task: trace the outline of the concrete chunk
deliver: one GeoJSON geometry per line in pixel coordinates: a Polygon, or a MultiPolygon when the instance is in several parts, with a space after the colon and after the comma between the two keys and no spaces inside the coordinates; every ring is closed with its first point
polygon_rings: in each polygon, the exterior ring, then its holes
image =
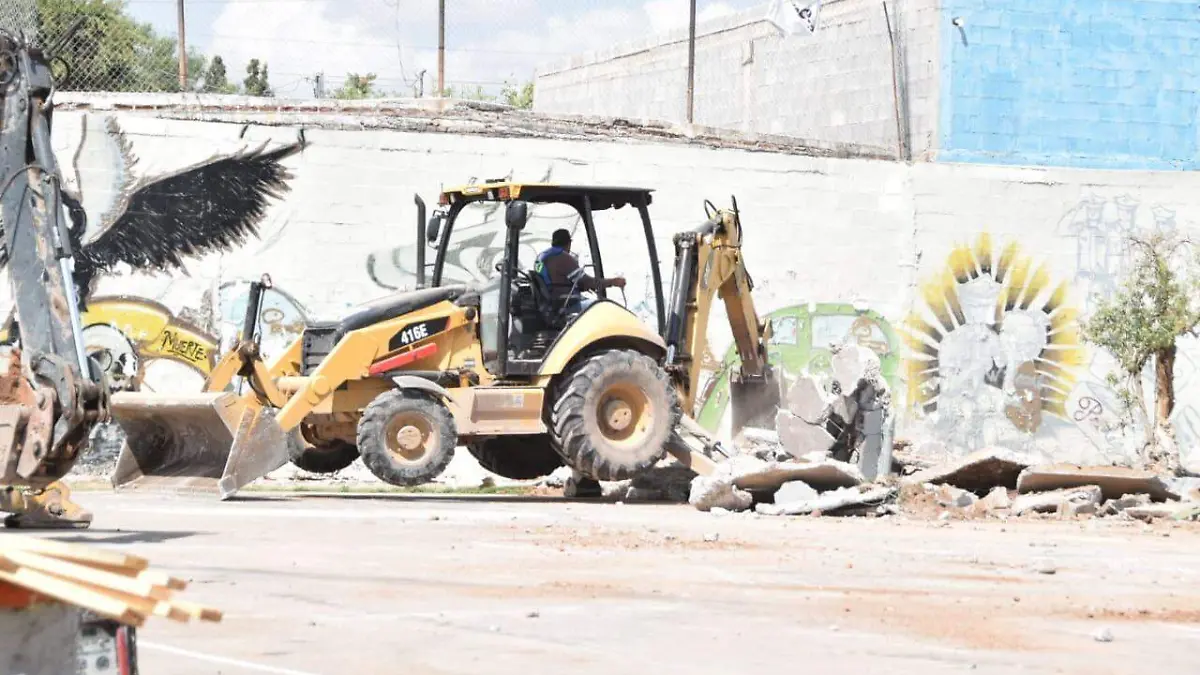
{"type": "Polygon", "coordinates": [[[719,472],[711,476],[698,476],[692,480],[688,503],[701,511],[709,511],[715,508],[720,508],[732,511],[744,511],[751,507],[753,500],[751,493],[734,487],[732,477],[724,472],[719,472]]]}
{"type": "Polygon", "coordinates": [[[1162,503],[1150,504],[1143,506],[1136,506],[1125,509],[1122,514],[1136,519],[1148,522],[1163,518],[1171,518],[1181,513],[1195,508],[1193,504],[1179,502],[1171,503],[1162,503]]]}
{"type": "Polygon", "coordinates": [[[1150,496],[1146,494],[1138,494],[1134,495],[1125,495],[1120,498],[1107,500],[1103,505],[1101,512],[1104,515],[1117,515],[1125,510],[1129,508],[1148,505],[1151,501],[1150,496]]]}
{"type": "Polygon", "coordinates": [[[755,468],[747,468],[735,474],[734,486],[744,490],[776,491],[785,483],[793,481],[802,481],[819,492],[860,485],[864,480],[857,468],[850,464],[833,460],[825,460],[821,462],[802,463],[796,462],[778,462],[764,463],[755,468]]]}
{"type": "Polygon", "coordinates": [[[914,473],[904,479],[905,483],[920,483],[949,484],[979,494],[985,493],[995,487],[1015,488],[1021,472],[1031,466],[1035,462],[1024,455],[1002,448],[987,448],[969,454],[957,460],[914,473]]]}
{"type": "Polygon", "coordinates": [[[1102,497],[1102,491],[1100,487],[1095,485],[1089,485],[1055,491],[1020,495],[1013,502],[1012,512],[1018,516],[1027,513],[1057,513],[1072,507],[1077,508],[1088,503],[1094,507],[1099,505],[1102,497]]]}
{"type": "Polygon", "coordinates": [[[800,418],[790,414],[786,411],[780,411],[776,417],[777,428],[781,444],[786,452],[794,457],[798,457],[814,452],[825,454],[833,446],[835,439],[825,429],[823,425],[810,425],[800,418]]]}
{"type": "Polygon", "coordinates": [[[1005,487],[997,486],[990,491],[986,496],[978,500],[975,505],[975,511],[989,514],[1010,509],[1012,506],[1012,502],[1005,487]]]}
{"type": "Polygon", "coordinates": [[[878,356],[873,350],[852,344],[840,348],[831,358],[831,366],[833,377],[840,387],[843,396],[847,396],[856,390],[860,382],[869,376],[873,366],[876,371],[880,368],[878,356]]]}
{"type": "Polygon", "coordinates": [[[820,424],[824,422],[834,402],[834,398],[826,393],[817,378],[811,375],[803,375],[789,388],[787,396],[787,407],[790,412],[810,424],[820,424]]]}
{"type": "Polygon", "coordinates": [[[791,503],[804,501],[816,498],[819,494],[815,489],[802,481],[790,481],[783,484],[774,494],[774,504],[780,504],[791,503]]]}
{"type": "Polygon", "coordinates": [[[1082,466],[1067,464],[1036,465],[1022,472],[1018,480],[1017,488],[1020,493],[1039,492],[1089,485],[1099,485],[1107,499],[1116,499],[1127,494],[1148,494],[1153,501],[1179,500],[1179,495],[1171,490],[1167,483],[1152,472],[1114,466],[1082,466]]]}
{"type": "Polygon", "coordinates": [[[836,515],[840,512],[861,507],[876,507],[894,497],[897,491],[895,487],[876,487],[864,491],[854,488],[843,488],[823,494],[814,499],[785,504],[758,504],[755,508],[756,512],[765,515],[803,515],[818,511],[823,514],[836,515]]]}
{"type": "Polygon", "coordinates": [[[977,501],[977,497],[970,492],[948,485],[944,485],[933,486],[932,493],[938,504],[945,507],[964,508],[972,505],[977,501]]]}

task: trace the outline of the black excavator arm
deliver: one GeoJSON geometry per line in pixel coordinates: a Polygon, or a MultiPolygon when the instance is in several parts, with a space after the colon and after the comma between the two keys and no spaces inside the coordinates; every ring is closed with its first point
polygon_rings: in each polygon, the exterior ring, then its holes
{"type": "Polygon", "coordinates": [[[59,480],[68,473],[87,445],[93,425],[108,420],[109,386],[97,365],[88,358],[83,343],[77,293],[72,277],[73,257],[60,186],[61,176],[51,145],[54,87],[50,66],[45,54],[20,36],[0,31],[0,257],[6,260],[13,295],[16,341],[0,363],[0,487],[0,510],[17,514],[5,522],[10,525],[87,524],[91,517],[72,504],[59,480]]]}

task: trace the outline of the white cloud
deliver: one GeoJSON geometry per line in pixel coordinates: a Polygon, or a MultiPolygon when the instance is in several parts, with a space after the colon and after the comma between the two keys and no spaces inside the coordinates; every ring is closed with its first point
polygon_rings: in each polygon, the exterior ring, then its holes
{"type": "MultiPolygon", "coordinates": [[[[375,72],[381,89],[409,93],[419,71],[426,70],[425,89],[428,93],[436,85],[437,5],[433,1],[387,0],[309,0],[302,2],[246,2],[230,0],[213,22],[209,44],[199,44],[209,54],[220,54],[226,62],[230,81],[240,82],[245,76],[245,64],[253,57],[269,63],[271,83],[280,96],[310,97],[312,84],[302,79],[322,71],[329,91],[337,87],[349,72],[375,72]]],[[[447,4],[446,84],[473,87],[478,83],[494,93],[505,80],[528,81],[538,66],[575,54],[634,40],[649,34],[687,25],[689,0],[610,0],[587,5],[546,0],[456,0],[447,4]]],[[[727,1],[701,2],[697,19],[703,21],[736,11],[727,1]]]]}
{"type": "MultiPolygon", "coordinates": [[[[688,26],[690,11],[690,0],[651,0],[645,3],[644,11],[648,15],[652,31],[658,33],[688,26]]],[[[697,24],[735,13],[735,8],[725,2],[697,3],[697,24]]]]}

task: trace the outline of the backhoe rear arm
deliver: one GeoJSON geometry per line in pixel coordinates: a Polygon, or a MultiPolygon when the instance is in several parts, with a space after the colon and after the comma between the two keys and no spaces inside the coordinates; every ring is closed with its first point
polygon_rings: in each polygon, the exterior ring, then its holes
{"type": "MultiPolygon", "coordinates": [[[[668,347],[667,365],[675,380],[683,408],[689,415],[694,408],[703,356],[708,346],[707,328],[714,297],[720,297],[723,301],[740,359],[740,368],[731,384],[735,399],[735,418],[739,409],[749,410],[749,417],[734,420],[736,429],[749,419],[767,412],[774,413],[771,403],[779,403],[773,372],[768,362],[767,347],[771,334],[770,323],[760,323],[752,294],[753,284],[744,264],[740,218],[735,202],[733,211],[720,210],[713,213],[705,224],[693,230],[680,233],[674,239],[676,255],[666,340],[668,347]],[[748,388],[762,391],[761,396],[749,393],[748,388]]],[[[764,421],[759,425],[774,426],[764,421]]]]}

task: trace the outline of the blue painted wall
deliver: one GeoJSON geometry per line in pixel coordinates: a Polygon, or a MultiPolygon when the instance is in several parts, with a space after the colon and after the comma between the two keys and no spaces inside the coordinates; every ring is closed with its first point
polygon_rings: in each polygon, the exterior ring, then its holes
{"type": "Polygon", "coordinates": [[[1096,168],[1195,170],[1200,162],[1200,0],[943,0],[941,31],[941,87],[938,161],[1047,165],[1096,168]],[[961,30],[951,23],[956,16],[965,20],[961,30]]]}

